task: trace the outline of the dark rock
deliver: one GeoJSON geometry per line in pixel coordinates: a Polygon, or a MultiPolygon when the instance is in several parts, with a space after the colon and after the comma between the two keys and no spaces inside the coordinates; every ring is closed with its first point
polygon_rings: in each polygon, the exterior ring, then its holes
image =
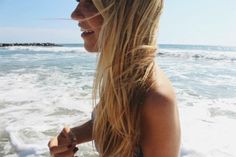
{"type": "Polygon", "coordinates": [[[19,46],[35,46],[50,47],[57,46],[61,46],[63,45],[59,45],[54,43],[0,43],[0,47],[4,47],[19,46]]]}

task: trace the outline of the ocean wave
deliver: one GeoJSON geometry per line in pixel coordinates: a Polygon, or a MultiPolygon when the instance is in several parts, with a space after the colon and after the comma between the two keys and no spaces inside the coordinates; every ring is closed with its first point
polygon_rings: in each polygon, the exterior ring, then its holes
{"type": "Polygon", "coordinates": [[[10,52],[11,51],[23,51],[38,52],[65,52],[74,53],[83,51],[83,52],[87,51],[82,47],[49,47],[33,46],[17,46],[13,47],[10,47],[2,48],[10,52]]]}
{"type": "Polygon", "coordinates": [[[187,50],[197,50],[212,51],[236,51],[236,47],[220,46],[204,45],[190,45],[174,44],[160,44],[159,47],[165,49],[172,49],[187,50]]]}
{"type": "Polygon", "coordinates": [[[27,157],[27,156],[40,154],[46,150],[46,143],[42,145],[44,145],[44,147],[43,147],[38,144],[34,144],[30,143],[31,144],[25,143],[25,141],[21,139],[21,136],[19,132],[15,130],[8,128],[7,127],[5,131],[8,133],[10,140],[10,142],[12,146],[15,150],[18,156],[21,157],[27,157]]]}
{"type": "Polygon", "coordinates": [[[157,55],[161,57],[162,57],[181,58],[186,59],[203,60],[201,59],[210,60],[221,61],[221,60],[225,61],[236,62],[236,51],[227,51],[229,52],[221,51],[212,51],[194,50],[187,50],[169,49],[160,49],[159,53],[157,55]]]}
{"type": "MultiPolygon", "coordinates": [[[[157,56],[163,57],[180,58],[185,59],[204,60],[222,61],[235,62],[236,62],[236,51],[227,51],[228,49],[208,49],[191,49],[167,48],[163,47],[165,48],[160,48],[159,53],[157,53],[157,56]]],[[[54,47],[26,46],[18,46],[14,47],[8,47],[2,48],[0,49],[5,50],[9,52],[15,52],[17,51],[26,53],[29,52],[40,52],[53,52],[72,53],[77,53],[86,52],[85,48],[80,46],[68,46],[54,47]]]]}

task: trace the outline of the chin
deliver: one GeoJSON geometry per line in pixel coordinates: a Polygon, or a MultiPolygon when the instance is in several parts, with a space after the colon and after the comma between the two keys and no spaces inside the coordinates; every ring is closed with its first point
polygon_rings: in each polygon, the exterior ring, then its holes
{"type": "Polygon", "coordinates": [[[87,45],[88,44],[84,44],[84,48],[89,52],[94,53],[98,53],[98,49],[97,46],[93,46],[95,45],[91,46],[87,45]]]}

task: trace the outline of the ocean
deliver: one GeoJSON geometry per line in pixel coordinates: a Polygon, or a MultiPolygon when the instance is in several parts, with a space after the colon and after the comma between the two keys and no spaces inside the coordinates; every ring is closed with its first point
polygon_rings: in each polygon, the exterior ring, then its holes
{"type": "MultiPolygon", "coordinates": [[[[0,157],[45,157],[49,156],[47,145],[50,138],[57,135],[65,125],[72,127],[84,123],[91,117],[92,105],[91,97],[92,85],[97,59],[97,54],[87,53],[81,45],[73,44],[65,44],[61,47],[14,47],[0,48],[0,157]]],[[[236,157],[236,57],[236,48],[229,47],[215,46],[183,45],[160,45],[159,53],[157,55],[156,60],[172,82],[176,91],[182,131],[181,157],[236,157]]],[[[97,154],[91,142],[80,145],[77,155],[81,157],[97,157],[97,154]]]]}

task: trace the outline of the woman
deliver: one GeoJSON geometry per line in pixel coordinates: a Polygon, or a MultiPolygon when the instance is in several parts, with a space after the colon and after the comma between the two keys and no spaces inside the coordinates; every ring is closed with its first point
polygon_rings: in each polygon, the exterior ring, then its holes
{"type": "Polygon", "coordinates": [[[76,145],[85,142],[93,140],[99,153],[100,157],[136,157],[140,156],[149,157],[177,157],[179,153],[180,143],[180,128],[177,108],[175,94],[170,82],[163,72],[155,62],[155,58],[157,49],[156,43],[158,26],[163,4],[163,0],[80,0],[77,7],[72,14],[72,18],[78,22],[82,32],[82,37],[84,41],[84,47],[90,52],[100,52],[99,57],[94,84],[94,89],[93,98],[98,105],[95,108],[92,119],[83,125],[73,128],[64,128],[60,134],[49,142],[50,151],[52,156],[59,157],[72,157],[77,150],[76,145]],[[99,101],[96,102],[96,95],[99,95],[99,101]]]}

